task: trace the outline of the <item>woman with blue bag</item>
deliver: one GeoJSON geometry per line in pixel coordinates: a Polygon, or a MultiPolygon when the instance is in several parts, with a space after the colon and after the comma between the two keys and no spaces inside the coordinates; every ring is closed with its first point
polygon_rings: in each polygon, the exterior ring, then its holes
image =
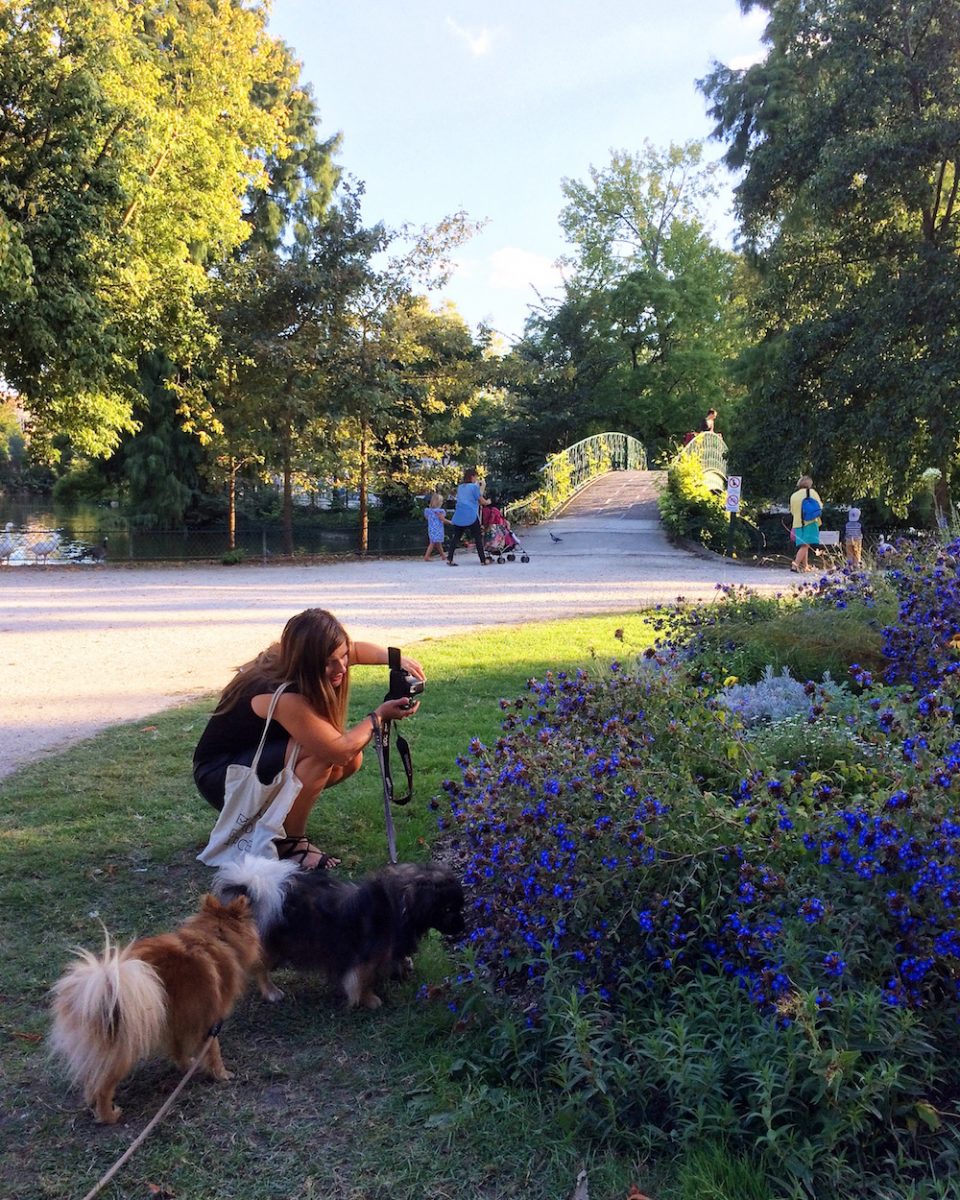
{"type": "Polygon", "coordinates": [[[818,547],[820,540],[819,536],[823,507],[821,499],[813,486],[812,478],[807,474],[797,480],[797,490],[790,496],[790,505],[793,537],[797,548],[795,557],[791,565],[791,572],[801,572],[815,569],[808,566],[808,555],[810,546],[818,547]]]}

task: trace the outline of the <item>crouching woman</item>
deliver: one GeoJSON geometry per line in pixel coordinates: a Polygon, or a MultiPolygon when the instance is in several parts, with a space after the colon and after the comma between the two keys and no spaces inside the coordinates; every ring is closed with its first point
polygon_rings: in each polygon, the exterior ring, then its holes
{"type": "MultiPolygon", "coordinates": [[[[264,733],[264,725],[275,693],[284,685],[270,721],[257,769],[257,777],[265,784],[274,779],[296,752],[293,771],[301,786],[283,822],[283,837],[275,839],[277,857],[294,859],[304,870],[337,866],[340,860],[322,851],[309,840],[306,829],[308,818],[321,793],[355,773],[362,765],[363,751],[373,737],[375,724],[372,713],[350,728],[346,725],[351,665],[388,665],[388,648],[366,642],[352,641],[338,620],[324,609],[309,609],[288,620],[280,639],[238,670],[222,694],[196,748],[193,761],[195,782],[202,796],[218,811],[224,807],[227,771],[232,764],[251,766],[264,733]]],[[[419,707],[402,700],[383,701],[374,711],[379,721],[405,719],[419,707]]],[[[421,680],[425,677],[419,662],[403,656],[402,667],[421,680]]]]}

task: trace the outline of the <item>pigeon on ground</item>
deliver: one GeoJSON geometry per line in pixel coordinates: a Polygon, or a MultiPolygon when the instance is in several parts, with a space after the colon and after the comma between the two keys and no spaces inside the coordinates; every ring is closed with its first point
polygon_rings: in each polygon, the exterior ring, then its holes
{"type": "Polygon", "coordinates": [[[548,531],[550,538],[553,543],[560,543],[562,540],[562,538],[556,535],[551,531],[548,531]]]}

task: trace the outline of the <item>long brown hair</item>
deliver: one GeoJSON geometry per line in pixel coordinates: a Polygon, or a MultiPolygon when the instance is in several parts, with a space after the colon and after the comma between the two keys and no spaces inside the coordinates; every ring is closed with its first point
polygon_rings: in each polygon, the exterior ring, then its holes
{"type": "Polygon", "coordinates": [[[242,666],[222,693],[216,711],[221,714],[234,707],[240,698],[274,691],[281,683],[289,682],[318,714],[328,720],[341,732],[345,728],[349,697],[349,664],[342,684],[337,688],[332,687],[326,676],[327,663],[339,645],[346,644],[349,652],[349,637],[340,622],[327,610],[314,608],[303,611],[288,620],[279,641],[242,666]]]}

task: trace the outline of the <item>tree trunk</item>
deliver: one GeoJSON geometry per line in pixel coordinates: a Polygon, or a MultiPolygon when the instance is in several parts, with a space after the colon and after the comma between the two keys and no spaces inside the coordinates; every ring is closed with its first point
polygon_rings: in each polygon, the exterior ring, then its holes
{"type": "Polygon", "coordinates": [[[228,550],[234,550],[236,546],[236,480],[238,465],[236,458],[231,455],[228,462],[228,550]]]}
{"type": "Polygon", "coordinates": [[[360,449],[359,491],[359,554],[366,555],[368,548],[368,497],[367,492],[368,464],[367,460],[368,450],[368,432],[366,424],[362,422],[361,426],[360,449]]]}
{"type": "Polygon", "coordinates": [[[294,552],[293,529],[292,472],[291,431],[288,423],[285,429],[283,463],[283,507],[282,520],[284,553],[292,557],[294,552]]]}

